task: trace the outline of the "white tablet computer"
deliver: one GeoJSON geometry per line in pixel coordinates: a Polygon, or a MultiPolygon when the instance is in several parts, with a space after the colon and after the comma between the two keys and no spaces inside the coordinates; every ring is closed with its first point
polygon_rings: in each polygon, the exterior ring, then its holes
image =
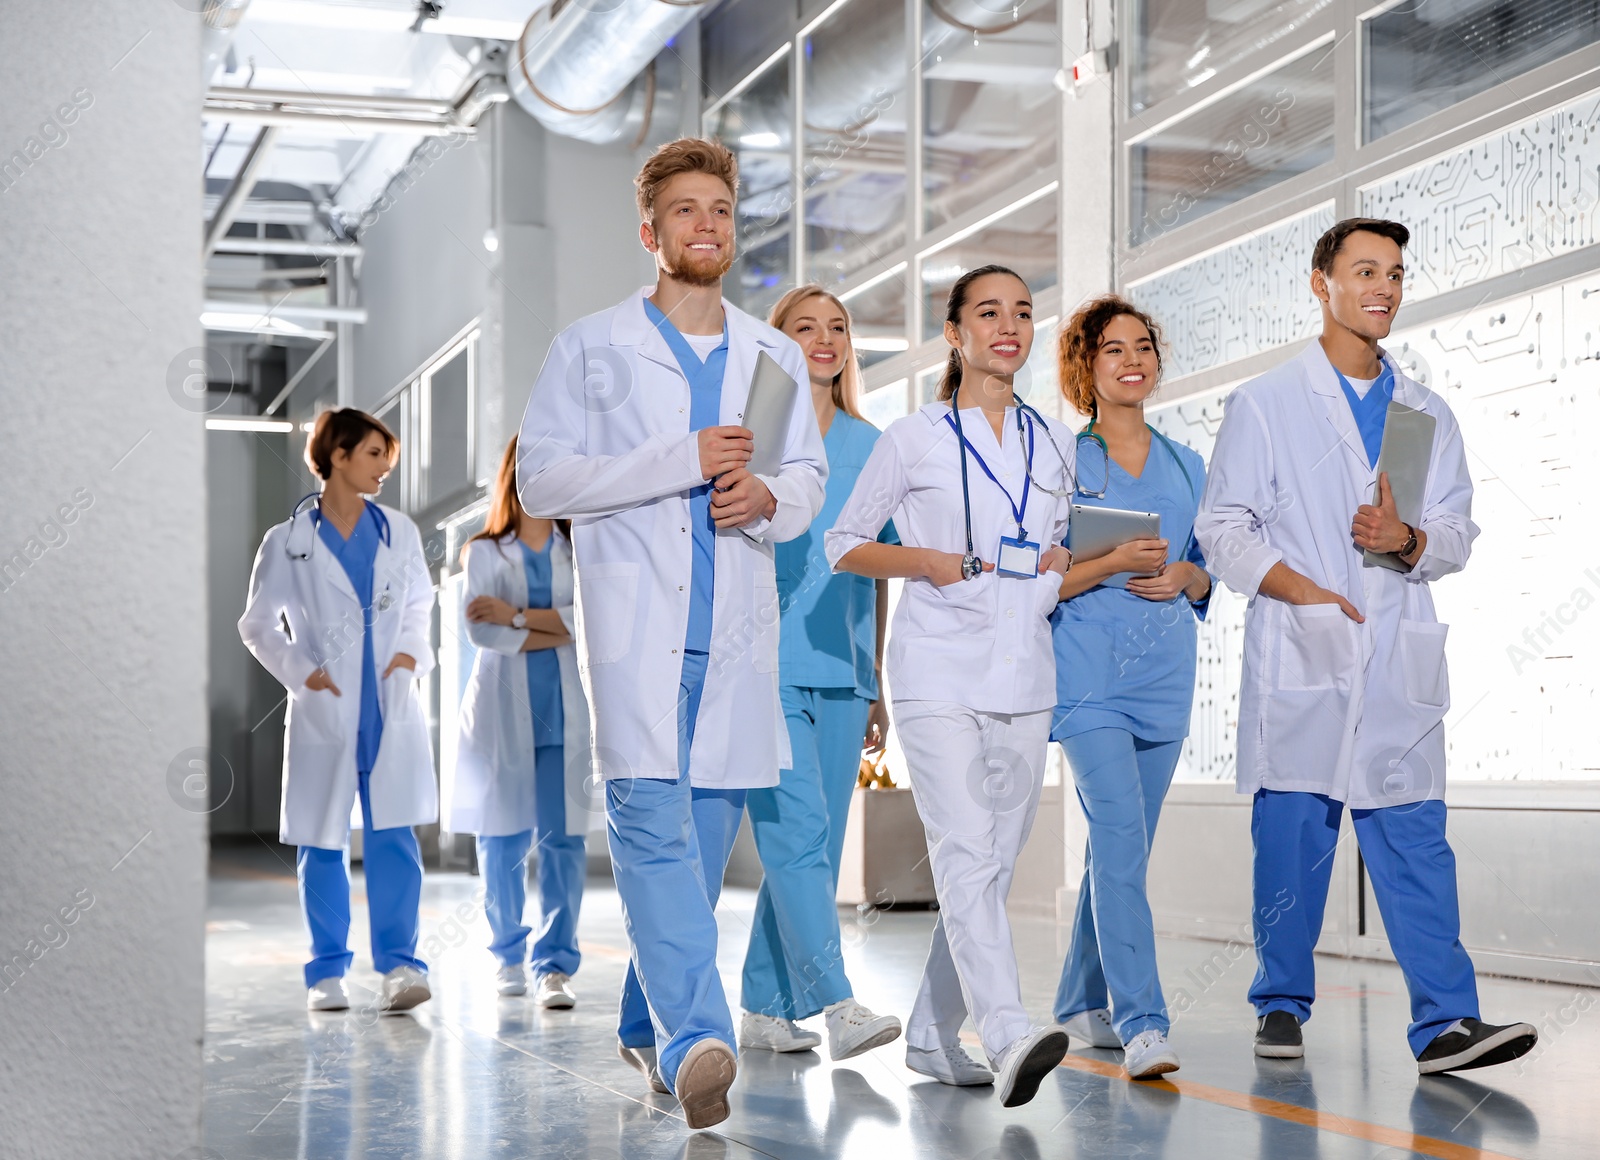
{"type": "Polygon", "coordinates": [[[798,390],[797,382],[764,350],[758,356],[743,416],[743,425],[752,431],[754,448],[748,469],[754,475],[776,476],[780,471],[787,440],[787,431],[798,390]]]}
{"type": "MultiPolygon", "coordinates": [[[[1067,545],[1072,554],[1074,565],[1103,556],[1125,543],[1138,539],[1160,537],[1160,514],[1077,504],[1071,506],[1067,545]]],[[[1107,586],[1125,587],[1127,580],[1137,574],[1129,572],[1115,574],[1101,582],[1107,586]]]]}

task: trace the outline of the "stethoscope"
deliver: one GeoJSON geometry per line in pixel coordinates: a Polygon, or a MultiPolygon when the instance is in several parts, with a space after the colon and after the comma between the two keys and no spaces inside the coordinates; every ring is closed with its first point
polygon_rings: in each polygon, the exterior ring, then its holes
{"type": "MultiPolygon", "coordinates": [[[[1105,466],[1100,489],[1096,491],[1085,488],[1078,473],[1073,471],[1074,487],[1073,495],[1085,498],[1103,500],[1109,487],[1109,469],[1110,463],[1109,450],[1103,437],[1094,430],[1096,420],[1091,418],[1090,423],[1076,436],[1079,446],[1087,438],[1100,446],[1103,462],[1105,466]]],[[[1147,422],[1146,427],[1153,437],[1163,445],[1181,471],[1190,490],[1197,503],[1199,498],[1193,478],[1171,441],[1147,422]]]]}
{"type": "MultiPolygon", "coordinates": [[[[314,544],[314,538],[323,518],[318,501],[321,493],[311,493],[299,500],[291,512],[289,531],[285,541],[285,552],[290,560],[309,561],[314,544]],[[297,523],[302,513],[308,513],[307,523],[297,523]]],[[[365,500],[366,509],[378,527],[381,544],[392,548],[390,523],[380,507],[369,500],[365,500]]],[[[380,612],[386,611],[395,603],[388,584],[373,606],[380,612]]]]}
{"type": "MultiPolygon", "coordinates": [[[[1026,533],[1023,521],[1031,488],[1036,486],[1059,498],[1069,494],[1034,484],[1032,473],[1034,446],[1034,431],[1041,426],[1066,467],[1066,461],[1043,419],[1036,410],[1013,395],[1019,440],[1026,438],[1025,476],[1020,507],[1012,502],[1008,491],[1007,498],[1012,505],[1018,528],[1017,540],[1026,540],[1026,533]],[[1024,427],[1024,411],[1028,414],[1026,431],[1024,427]]],[[[965,552],[960,566],[963,580],[971,580],[982,573],[982,559],[975,553],[972,527],[968,465],[968,443],[964,436],[958,406],[959,382],[953,388],[949,405],[951,422],[956,432],[960,458],[965,530],[965,552]]],[[[1001,489],[1005,489],[984,464],[984,469],[1001,489]]]]}

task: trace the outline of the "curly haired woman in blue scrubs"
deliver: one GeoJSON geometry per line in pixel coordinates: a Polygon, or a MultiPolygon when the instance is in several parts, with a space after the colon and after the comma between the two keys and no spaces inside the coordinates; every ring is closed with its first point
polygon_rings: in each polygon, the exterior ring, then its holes
{"type": "Polygon", "coordinates": [[[1170,1024],[1157,972],[1154,933],[1145,888],[1148,858],[1159,813],[1189,729],[1196,663],[1196,618],[1204,616],[1212,585],[1191,529],[1204,485],[1204,462],[1194,450],[1171,441],[1146,424],[1144,406],[1160,380],[1159,331],[1152,319],[1121,298],[1106,295],[1080,308],[1061,331],[1058,352],[1060,379],[1067,400],[1091,421],[1078,436],[1076,504],[1159,513],[1161,537],[1134,540],[1097,559],[1078,559],[1063,584],[1063,600],[1052,617],[1059,701],[1050,736],[1064,747],[1090,832],[1072,939],[1059,987],[1054,1014],[1070,1037],[1098,1047],[1122,1047],[1129,1076],[1147,1079],[1178,1069],[1178,1057],[1166,1039],[1170,1024]]]}

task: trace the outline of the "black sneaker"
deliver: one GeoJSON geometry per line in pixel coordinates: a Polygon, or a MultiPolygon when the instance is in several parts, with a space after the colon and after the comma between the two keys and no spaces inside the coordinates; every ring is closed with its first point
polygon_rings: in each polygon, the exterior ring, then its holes
{"type": "Polygon", "coordinates": [[[1304,1053],[1300,1021],[1289,1012],[1279,1010],[1268,1013],[1260,1019],[1254,1042],[1254,1052],[1256,1056],[1266,1058],[1302,1058],[1304,1053]]]}
{"type": "Polygon", "coordinates": [[[1432,1074],[1491,1066],[1511,1061],[1529,1052],[1537,1042],[1537,1030],[1530,1024],[1490,1025],[1473,1018],[1461,1019],[1461,1030],[1445,1032],[1434,1038],[1418,1058],[1419,1074],[1432,1074]]]}

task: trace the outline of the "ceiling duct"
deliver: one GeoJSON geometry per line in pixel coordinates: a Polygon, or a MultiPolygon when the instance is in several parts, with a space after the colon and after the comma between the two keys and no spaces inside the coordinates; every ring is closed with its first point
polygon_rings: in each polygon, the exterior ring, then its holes
{"type": "Polygon", "coordinates": [[[202,85],[208,85],[227,53],[237,27],[251,0],[204,0],[202,15],[202,85]]]}
{"type": "Polygon", "coordinates": [[[561,0],[531,17],[507,62],[507,80],[513,100],[554,132],[598,144],[630,139],[641,143],[648,131],[657,89],[652,63],[673,38],[715,0],[561,0]]]}

